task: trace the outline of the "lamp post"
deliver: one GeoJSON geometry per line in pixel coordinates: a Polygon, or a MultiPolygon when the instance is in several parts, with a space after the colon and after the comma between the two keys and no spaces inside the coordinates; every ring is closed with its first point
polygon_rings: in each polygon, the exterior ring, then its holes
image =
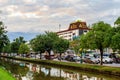
{"type": "Polygon", "coordinates": [[[41,60],[41,55],[40,51],[38,51],[38,54],[40,54],[40,56],[39,56],[41,60]]]}
{"type": "Polygon", "coordinates": [[[81,59],[80,62],[82,65],[82,60],[83,54],[82,56],[83,52],[83,49],[81,49],[83,48],[79,49],[81,59]]]}

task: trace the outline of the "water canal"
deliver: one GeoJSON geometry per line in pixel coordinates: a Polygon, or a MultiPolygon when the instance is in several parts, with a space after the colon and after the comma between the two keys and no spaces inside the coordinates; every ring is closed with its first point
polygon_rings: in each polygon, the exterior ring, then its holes
{"type": "Polygon", "coordinates": [[[23,62],[15,60],[3,58],[1,58],[0,61],[0,65],[1,65],[15,77],[18,79],[16,80],[120,80],[120,77],[113,77],[112,75],[110,76],[103,75],[90,73],[81,71],[77,71],[71,70],[52,67],[44,65],[39,64],[35,64],[26,62],[23,62]]]}

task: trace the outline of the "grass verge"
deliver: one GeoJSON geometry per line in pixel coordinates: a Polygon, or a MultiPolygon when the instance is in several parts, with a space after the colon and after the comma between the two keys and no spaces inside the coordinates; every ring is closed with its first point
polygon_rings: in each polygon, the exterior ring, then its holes
{"type": "Polygon", "coordinates": [[[11,74],[7,72],[4,68],[0,66],[0,80],[16,80],[11,74]]]}

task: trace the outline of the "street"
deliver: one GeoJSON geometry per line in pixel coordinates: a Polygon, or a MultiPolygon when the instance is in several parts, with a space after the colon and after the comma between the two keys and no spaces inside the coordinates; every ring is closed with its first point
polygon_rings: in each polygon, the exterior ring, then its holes
{"type": "Polygon", "coordinates": [[[112,63],[114,64],[104,64],[102,65],[109,66],[116,67],[120,67],[120,64],[112,63]]]}

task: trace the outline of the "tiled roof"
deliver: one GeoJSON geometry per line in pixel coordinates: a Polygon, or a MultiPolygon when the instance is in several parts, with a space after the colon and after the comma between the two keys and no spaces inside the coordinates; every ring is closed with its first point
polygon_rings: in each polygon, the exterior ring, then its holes
{"type": "Polygon", "coordinates": [[[75,22],[70,24],[68,29],[66,30],[60,31],[56,33],[68,32],[66,31],[78,30],[78,29],[81,30],[89,30],[91,29],[87,27],[86,22],[75,22]]]}

